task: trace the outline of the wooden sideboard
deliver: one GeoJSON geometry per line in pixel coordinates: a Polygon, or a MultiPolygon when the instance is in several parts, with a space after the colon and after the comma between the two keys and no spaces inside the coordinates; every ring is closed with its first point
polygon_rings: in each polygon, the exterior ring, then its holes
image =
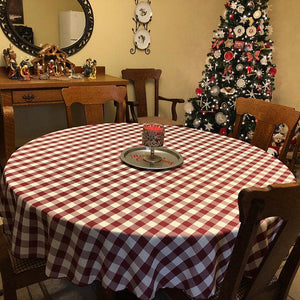
{"type": "MultiPolygon", "coordinates": [[[[0,155],[1,163],[5,164],[7,160],[15,150],[15,129],[14,106],[26,106],[63,103],[61,89],[66,87],[73,86],[106,85],[127,85],[128,81],[123,79],[105,74],[105,67],[97,67],[97,79],[90,79],[86,78],[76,79],[63,78],[46,80],[33,79],[29,81],[13,80],[8,79],[6,69],[5,67],[0,67],[0,86],[1,108],[0,135],[0,155]]],[[[81,72],[83,68],[77,67],[76,72],[81,72]]]]}

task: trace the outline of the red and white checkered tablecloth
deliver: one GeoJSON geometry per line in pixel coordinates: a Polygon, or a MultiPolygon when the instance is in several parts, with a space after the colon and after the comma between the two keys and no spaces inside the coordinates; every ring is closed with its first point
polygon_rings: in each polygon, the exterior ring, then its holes
{"type": "MultiPolygon", "coordinates": [[[[242,188],[253,186],[265,186],[269,184],[294,182],[294,176],[280,161],[263,151],[246,143],[227,137],[183,127],[167,126],[164,146],[177,151],[185,158],[181,168],[159,172],[138,170],[121,163],[120,154],[124,149],[141,145],[142,125],[126,123],[78,127],[51,133],[29,142],[14,153],[6,165],[1,186],[3,194],[0,211],[4,219],[5,230],[11,233],[14,253],[21,258],[32,257],[47,257],[46,274],[52,277],[67,277],[76,284],[89,284],[98,278],[104,286],[116,291],[127,288],[142,299],[153,299],[156,291],[163,287],[175,287],[186,290],[188,295],[202,299],[212,295],[217,281],[222,280],[239,226],[237,195],[242,188]]],[[[249,270],[256,268],[276,224],[265,221],[256,248],[248,265],[249,270]]]]}

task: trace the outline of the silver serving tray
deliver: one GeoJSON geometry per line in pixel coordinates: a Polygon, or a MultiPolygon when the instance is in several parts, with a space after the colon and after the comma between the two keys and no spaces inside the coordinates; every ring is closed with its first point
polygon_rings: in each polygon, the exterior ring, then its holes
{"type": "Polygon", "coordinates": [[[147,162],[142,158],[150,154],[150,148],[143,146],[141,147],[136,147],[124,150],[121,154],[120,157],[123,162],[128,165],[139,169],[150,170],[157,170],[155,171],[163,170],[167,170],[179,167],[183,164],[183,157],[176,151],[161,147],[155,149],[155,155],[161,156],[162,160],[154,163],[147,162]]]}

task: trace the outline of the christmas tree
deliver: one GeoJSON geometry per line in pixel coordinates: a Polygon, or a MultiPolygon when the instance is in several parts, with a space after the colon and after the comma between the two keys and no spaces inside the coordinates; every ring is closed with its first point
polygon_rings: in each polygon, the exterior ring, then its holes
{"type": "MultiPolygon", "coordinates": [[[[238,97],[248,97],[270,101],[274,87],[274,77],[276,73],[276,68],[272,61],[273,41],[269,38],[272,33],[272,28],[269,24],[268,9],[267,0],[258,0],[254,1],[240,0],[232,0],[225,3],[225,12],[223,17],[220,17],[220,24],[214,32],[214,36],[212,42],[211,50],[207,55],[207,61],[203,73],[203,77],[196,89],[196,97],[189,100],[185,106],[186,116],[186,126],[227,135],[233,128],[235,117],[235,102],[238,97]]],[[[245,140],[250,140],[255,126],[255,120],[251,117],[247,115],[241,138],[245,140]]]]}

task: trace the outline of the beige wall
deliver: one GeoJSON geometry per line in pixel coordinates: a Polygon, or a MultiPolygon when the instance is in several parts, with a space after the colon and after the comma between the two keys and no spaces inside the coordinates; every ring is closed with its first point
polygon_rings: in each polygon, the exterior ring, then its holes
{"type": "Polygon", "coordinates": [[[275,47],[274,56],[274,61],[277,65],[277,71],[275,83],[275,88],[273,100],[274,102],[293,107],[300,111],[300,95],[298,89],[300,85],[300,74],[299,70],[300,66],[299,52],[300,42],[300,33],[298,29],[300,26],[300,2],[297,0],[284,1],[280,0],[270,0],[272,10],[270,13],[271,21],[274,31],[273,38],[275,47]]]}
{"type": "MultiPolygon", "coordinates": [[[[168,97],[180,97],[186,99],[194,96],[194,91],[201,79],[207,52],[210,48],[212,37],[212,32],[219,25],[219,16],[223,14],[225,1],[215,0],[153,0],[151,4],[153,12],[153,19],[149,26],[151,30],[151,54],[146,56],[142,50],[133,55],[128,52],[132,46],[133,34],[131,29],[135,26],[132,19],[134,15],[135,1],[113,0],[90,0],[94,12],[95,22],[94,32],[89,42],[84,49],[69,59],[77,65],[82,65],[87,57],[91,57],[97,60],[99,65],[104,65],[108,74],[120,76],[122,68],[133,67],[154,67],[163,69],[161,84],[161,95],[168,97]]],[[[300,109],[300,104],[298,100],[299,60],[298,49],[300,45],[300,35],[298,31],[300,27],[300,21],[297,13],[300,8],[299,0],[291,0],[287,2],[280,0],[269,0],[272,7],[270,14],[272,24],[274,28],[273,39],[275,43],[274,61],[278,67],[278,71],[276,75],[276,88],[273,101],[300,109]]],[[[66,126],[63,106],[36,107],[33,111],[26,108],[18,108],[16,112],[17,118],[17,138],[34,136],[66,126]],[[40,118],[38,126],[34,123],[35,118],[40,118]]],[[[0,41],[3,49],[10,43],[0,31],[0,41]]],[[[178,109],[180,121],[184,122],[184,110],[182,104],[178,109]]],[[[16,50],[19,60],[27,55],[16,50]]],[[[169,109],[162,109],[161,114],[165,115],[169,114],[169,109]]]]}

